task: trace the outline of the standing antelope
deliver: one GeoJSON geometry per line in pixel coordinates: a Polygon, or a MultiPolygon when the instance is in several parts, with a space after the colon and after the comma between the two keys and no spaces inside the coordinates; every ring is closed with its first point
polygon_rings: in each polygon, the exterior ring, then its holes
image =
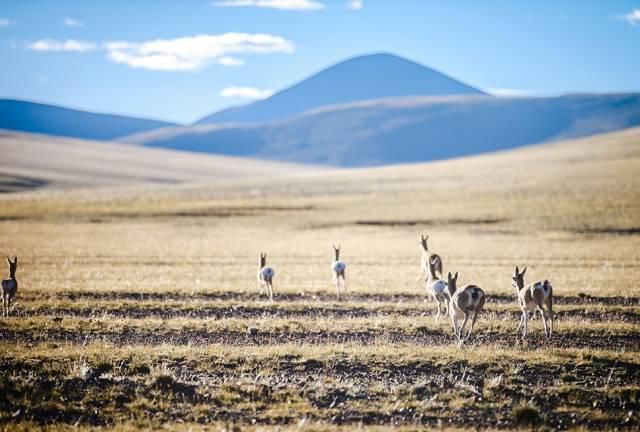
{"type": "Polygon", "coordinates": [[[340,251],[340,245],[336,246],[332,245],[334,252],[335,258],[331,265],[332,271],[333,271],[336,285],[337,299],[340,300],[340,286],[342,280],[342,285],[346,295],[346,288],[347,290],[345,274],[346,264],[339,259],[340,251]]]}
{"type": "Polygon", "coordinates": [[[258,281],[259,291],[261,295],[264,290],[270,301],[273,301],[273,278],[275,274],[273,268],[266,266],[266,260],[267,256],[266,253],[260,253],[258,277],[258,281]]]}
{"type": "Polygon", "coordinates": [[[522,311],[520,322],[517,328],[517,333],[524,323],[524,328],[522,337],[523,341],[528,332],[528,328],[529,312],[534,312],[538,309],[542,316],[546,336],[550,337],[553,331],[553,313],[552,309],[553,303],[553,288],[548,280],[533,283],[525,287],[524,284],[524,278],[527,268],[526,266],[521,273],[516,265],[512,281],[512,285],[516,290],[517,299],[522,311]],[[550,320],[550,327],[547,326],[547,320],[550,320]]]}
{"type": "Polygon", "coordinates": [[[18,287],[18,283],[16,279],[15,275],[17,268],[17,257],[14,257],[13,263],[7,256],[7,261],[9,265],[9,279],[5,280],[2,280],[1,285],[2,289],[2,293],[3,316],[8,317],[10,313],[11,302],[13,301],[17,292],[18,287]]]}
{"type": "Polygon", "coordinates": [[[420,281],[424,276],[429,274],[429,267],[431,258],[435,257],[438,261],[435,266],[435,268],[439,273],[441,278],[443,275],[443,267],[442,260],[440,256],[430,251],[429,250],[427,245],[428,235],[421,235],[421,251],[422,251],[420,267],[420,273],[416,281],[420,281]]]}
{"type": "Polygon", "coordinates": [[[464,340],[468,339],[471,335],[479,313],[483,308],[486,298],[484,291],[479,287],[475,285],[467,285],[458,290],[457,285],[458,272],[453,276],[449,271],[448,276],[448,287],[452,295],[449,304],[449,312],[454,328],[454,332],[461,344],[463,340],[464,328],[468,321],[471,314],[473,313],[472,323],[468,333],[464,340]],[[458,320],[464,319],[462,325],[458,328],[458,320]]]}
{"type": "Polygon", "coordinates": [[[429,270],[429,274],[426,280],[426,286],[428,294],[430,294],[437,303],[438,311],[436,315],[436,319],[439,319],[441,313],[442,305],[444,303],[445,315],[448,311],[448,302],[450,298],[447,282],[437,277],[435,272],[439,261],[437,257],[433,256],[428,259],[429,270]]]}

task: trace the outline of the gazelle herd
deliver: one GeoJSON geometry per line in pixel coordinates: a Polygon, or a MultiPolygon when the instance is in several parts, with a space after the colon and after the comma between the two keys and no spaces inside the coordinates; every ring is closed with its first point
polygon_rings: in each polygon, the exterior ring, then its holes
{"type": "MultiPolygon", "coordinates": [[[[416,281],[424,281],[427,295],[437,303],[436,320],[442,315],[448,314],[452,322],[454,334],[460,342],[467,340],[471,335],[478,317],[483,308],[487,298],[485,291],[476,285],[468,284],[460,288],[457,288],[458,272],[453,275],[449,271],[446,282],[443,277],[443,260],[439,255],[429,250],[428,245],[429,235],[420,235],[421,252],[420,273],[416,281]],[[465,337],[465,328],[471,319],[468,332],[465,337]]],[[[543,318],[545,333],[549,338],[553,330],[553,290],[549,281],[537,282],[524,286],[524,275],[526,271],[526,266],[521,273],[517,265],[511,282],[516,291],[516,298],[522,311],[520,322],[517,328],[517,333],[524,323],[523,339],[527,336],[529,313],[539,311],[543,318]]],[[[340,260],[340,246],[333,245],[334,259],[331,264],[337,299],[340,300],[342,289],[346,294],[345,262],[340,260]]],[[[266,254],[261,253],[258,276],[261,295],[263,284],[268,283],[269,289],[267,293],[269,300],[273,301],[272,281],[274,274],[273,268],[266,267],[266,254]]]]}
{"type": "MultiPolygon", "coordinates": [[[[487,298],[484,290],[476,285],[470,284],[458,288],[458,271],[453,276],[450,271],[445,282],[443,272],[443,261],[441,257],[428,249],[428,236],[420,235],[421,259],[419,280],[424,282],[427,293],[437,304],[436,320],[443,314],[448,314],[452,322],[454,334],[461,343],[470,337],[478,317],[483,308],[487,298]],[[465,337],[465,328],[471,318],[468,332],[465,337]]],[[[525,286],[524,277],[527,267],[520,271],[517,265],[512,278],[512,285],[516,291],[516,298],[522,312],[517,330],[524,326],[522,340],[527,336],[528,330],[529,313],[540,312],[543,320],[545,335],[549,338],[553,331],[553,288],[548,280],[533,283],[525,286]]],[[[7,257],[10,278],[2,281],[2,316],[8,318],[17,293],[18,283],[16,279],[17,257],[12,261],[7,257]]],[[[257,277],[258,281],[259,295],[265,293],[269,300],[273,303],[273,281],[275,274],[274,268],[267,266],[267,253],[260,253],[257,277]]],[[[340,300],[342,290],[346,295],[346,263],[340,259],[340,246],[333,245],[334,254],[331,269],[336,288],[336,297],[340,300]]]]}

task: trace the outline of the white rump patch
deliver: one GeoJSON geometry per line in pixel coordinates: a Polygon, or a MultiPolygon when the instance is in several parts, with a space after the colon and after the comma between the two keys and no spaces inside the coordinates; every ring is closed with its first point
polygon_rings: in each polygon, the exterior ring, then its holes
{"type": "Polygon", "coordinates": [[[431,286],[431,289],[437,294],[442,294],[445,290],[448,284],[441,280],[436,280],[438,281],[433,282],[431,286]]]}
{"type": "Polygon", "coordinates": [[[263,279],[268,279],[273,277],[275,273],[273,269],[269,267],[265,267],[260,270],[260,273],[263,279]]]}
{"type": "Polygon", "coordinates": [[[332,268],[334,272],[340,273],[345,271],[346,267],[346,265],[344,262],[340,261],[334,261],[332,264],[332,268]]]}

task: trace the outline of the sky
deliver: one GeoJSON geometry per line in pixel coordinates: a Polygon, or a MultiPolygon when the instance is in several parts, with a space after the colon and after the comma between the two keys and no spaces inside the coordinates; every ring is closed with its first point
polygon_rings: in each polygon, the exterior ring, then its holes
{"type": "Polygon", "coordinates": [[[0,0],[0,98],[25,99],[87,110],[190,123],[217,110],[263,98],[293,84],[330,65],[351,57],[374,52],[394,53],[433,68],[462,81],[498,95],[552,95],[577,92],[617,92],[640,91],[640,1],[557,0],[553,1],[349,0],[0,0]]]}

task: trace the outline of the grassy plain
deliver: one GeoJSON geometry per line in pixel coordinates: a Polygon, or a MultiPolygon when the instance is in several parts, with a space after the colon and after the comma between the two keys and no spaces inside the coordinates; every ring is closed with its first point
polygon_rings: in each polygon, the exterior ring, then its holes
{"type": "Polygon", "coordinates": [[[640,129],[445,162],[347,171],[295,172],[258,180],[225,180],[196,184],[21,192],[0,196],[0,254],[19,256],[19,295],[13,317],[0,320],[0,428],[9,430],[91,428],[196,430],[201,429],[298,430],[371,429],[394,425],[404,430],[419,430],[426,426],[445,428],[638,429],[640,417],[640,129]],[[460,283],[476,283],[490,296],[474,338],[458,349],[447,320],[434,320],[435,305],[425,300],[425,290],[418,281],[419,233],[430,233],[430,247],[444,258],[445,271],[460,271],[460,283]],[[556,297],[556,335],[546,341],[539,318],[534,320],[529,341],[518,342],[515,331],[518,315],[509,278],[516,264],[529,267],[528,280],[551,279],[556,297]],[[330,273],[331,243],[341,243],[347,265],[348,295],[336,302],[330,273]],[[274,304],[258,297],[256,270],[259,251],[265,251],[276,271],[274,304]]]}

